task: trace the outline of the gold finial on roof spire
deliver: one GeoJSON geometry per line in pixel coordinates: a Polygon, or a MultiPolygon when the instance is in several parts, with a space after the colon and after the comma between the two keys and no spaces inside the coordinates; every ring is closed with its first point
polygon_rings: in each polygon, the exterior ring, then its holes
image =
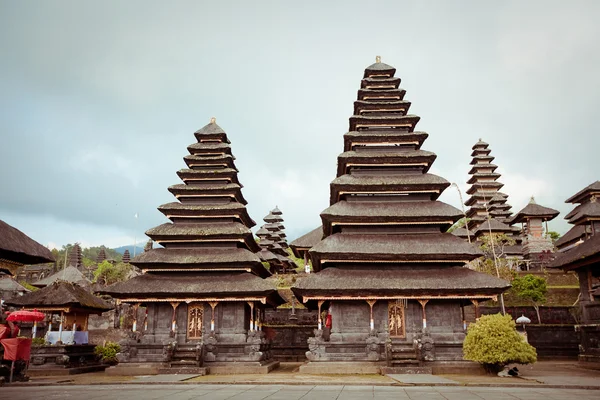
{"type": "Polygon", "coordinates": [[[210,122],[212,124],[216,123],[216,119],[215,117],[211,117],[210,122]]]}
{"type": "Polygon", "coordinates": [[[480,143],[482,140],[482,138],[479,138],[480,143]]]}
{"type": "Polygon", "coordinates": [[[376,63],[381,63],[381,56],[376,56],[376,63]]]}
{"type": "Polygon", "coordinates": [[[534,196],[531,196],[531,198],[529,204],[537,204],[535,200],[534,196]]]}

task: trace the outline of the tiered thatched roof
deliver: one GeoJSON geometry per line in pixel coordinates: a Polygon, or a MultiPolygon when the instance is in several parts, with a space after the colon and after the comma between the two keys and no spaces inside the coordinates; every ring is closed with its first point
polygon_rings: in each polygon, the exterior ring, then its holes
{"type": "Polygon", "coordinates": [[[19,230],[0,220],[0,272],[5,272],[14,275],[17,268],[25,264],[35,264],[55,261],[51,251],[29,237],[19,230]]]}
{"type": "Polygon", "coordinates": [[[480,256],[481,251],[454,235],[443,233],[463,215],[458,209],[437,200],[450,183],[443,178],[428,172],[436,157],[434,153],[420,149],[428,134],[413,131],[420,117],[408,114],[411,103],[404,99],[405,91],[399,88],[400,79],[394,76],[396,69],[379,61],[366,69],[350,121],[350,132],[345,135],[344,152],[338,158],[337,176],[331,183],[330,207],[321,213],[323,228],[316,230],[293,242],[292,246],[297,252],[302,242],[322,235],[322,240],[315,244],[309,243],[313,269],[317,272],[301,280],[293,289],[299,297],[328,295],[349,298],[378,294],[404,296],[414,293],[433,295],[442,292],[450,295],[469,284],[469,294],[494,295],[508,288],[508,283],[463,268],[464,264],[480,256]],[[445,284],[441,287],[438,277],[445,277],[445,284]],[[460,283],[469,274],[470,283],[460,283]]]}

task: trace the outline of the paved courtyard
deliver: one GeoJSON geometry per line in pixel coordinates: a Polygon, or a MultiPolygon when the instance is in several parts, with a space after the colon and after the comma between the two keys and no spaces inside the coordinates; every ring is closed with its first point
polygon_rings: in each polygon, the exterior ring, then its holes
{"type": "Polygon", "coordinates": [[[257,400],[267,399],[272,400],[325,400],[329,399],[346,400],[377,399],[401,400],[405,399],[418,400],[482,400],[516,399],[529,400],[535,399],[558,400],[600,400],[600,390],[529,388],[465,387],[428,387],[358,386],[338,385],[332,386],[294,385],[216,385],[200,384],[196,385],[186,384],[160,385],[130,385],[83,385],[61,386],[11,387],[0,388],[1,398],[19,400],[82,399],[86,400],[107,399],[125,399],[129,400],[156,399],[183,400],[193,399],[210,400],[238,399],[257,400]]]}

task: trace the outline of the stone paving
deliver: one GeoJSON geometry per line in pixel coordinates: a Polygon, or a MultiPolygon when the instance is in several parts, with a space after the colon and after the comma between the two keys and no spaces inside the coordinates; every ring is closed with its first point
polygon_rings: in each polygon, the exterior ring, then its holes
{"type": "Polygon", "coordinates": [[[491,387],[421,386],[416,387],[327,385],[316,386],[308,385],[218,385],[198,384],[138,385],[130,384],[128,385],[77,385],[42,387],[38,386],[20,387],[0,387],[0,397],[13,400],[22,400],[41,399],[45,400],[60,399],[82,399],[89,400],[112,399],[142,400],[150,399],[187,400],[195,399],[204,400],[246,399],[245,400],[325,400],[331,399],[344,400],[378,399],[383,400],[494,400],[511,399],[532,400],[536,399],[553,400],[600,400],[600,390],[536,388],[495,388],[491,387]]]}

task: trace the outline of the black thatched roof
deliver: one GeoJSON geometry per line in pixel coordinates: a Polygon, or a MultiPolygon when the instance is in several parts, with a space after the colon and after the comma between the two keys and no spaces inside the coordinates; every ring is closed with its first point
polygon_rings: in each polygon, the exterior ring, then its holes
{"type": "Polygon", "coordinates": [[[361,80],[361,88],[385,87],[386,88],[398,88],[400,83],[401,83],[401,79],[398,77],[376,78],[372,78],[368,77],[361,80]]]}
{"type": "Polygon", "coordinates": [[[245,269],[250,268],[258,275],[266,277],[270,275],[261,265],[259,257],[255,253],[243,248],[210,248],[179,249],[156,248],[142,253],[137,256],[130,262],[141,269],[155,270],[176,269],[204,270],[229,268],[234,269],[245,269]]]}
{"type": "Polygon", "coordinates": [[[211,122],[195,132],[194,135],[198,141],[203,141],[213,139],[217,139],[222,140],[227,143],[230,143],[224,130],[218,125],[213,120],[211,122]]]}
{"type": "Polygon", "coordinates": [[[590,219],[600,219],[600,203],[596,200],[584,203],[575,208],[574,213],[571,213],[566,217],[572,225],[573,224],[578,225],[586,223],[590,219]]]}
{"type": "Polygon", "coordinates": [[[425,164],[421,167],[423,172],[427,172],[436,158],[435,153],[422,150],[410,150],[402,152],[398,151],[382,151],[366,149],[359,151],[346,151],[338,156],[338,177],[347,173],[346,169],[346,165],[350,163],[354,164],[369,165],[394,164],[425,164]]]}
{"type": "Polygon", "coordinates": [[[238,184],[243,187],[238,181],[237,170],[233,168],[203,169],[191,169],[180,169],[177,173],[180,179],[187,183],[192,184],[196,182],[204,182],[208,183],[215,180],[226,180],[230,182],[238,184]]]}
{"type": "Polygon", "coordinates": [[[347,174],[338,177],[331,182],[331,196],[330,200],[332,205],[339,200],[339,192],[351,193],[356,192],[380,193],[391,192],[409,192],[413,191],[422,192],[430,192],[432,201],[436,199],[440,196],[444,189],[451,184],[445,179],[433,174],[416,174],[394,175],[368,175],[360,176],[347,174]]]}
{"type": "Polygon", "coordinates": [[[231,202],[223,204],[184,204],[177,202],[172,202],[158,206],[158,210],[171,219],[178,216],[182,217],[191,215],[194,216],[234,216],[239,219],[242,223],[248,227],[256,226],[256,223],[249,216],[246,208],[243,204],[235,202],[231,202]]]}
{"type": "Polygon", "coordinates": [[[481,139],[479,139],[477,143],[474,146],[473,144],[472,150],[479,149],[484,149],[488,147],[489,145],[489,144],[485,142],[481,139]]]}
{"type": "MultiPolygon", "coordinates": [[[[392,126],[405,128],[410,131],[414,130],[415,126],[419,122],[420,117],[413,115],[392,114],[388,115],[374,115],[363,114],[359,115],[354,115],[350,117],[349,126],[349,130],[352,131],[358,130],[362,127],[383,127],[392,126]]],[[[362,91],[367,91],[366,89],[362,89],[359,93],[359,97],[362,91]]]]}
{"type": "Polygon", "coordinates": [[[365,69],[364,78],[368,78],[374,75],[378,75],[385,74],[391,76],[395,75],[396,69],[391,66],[384,63],[380,62],[380,58],[376,63],[372,64],[365,69]]]}
{"type": "Polygon", "coordinates": [[[150,229],[145,233],[155,241],[159,242],[162,240],[189,240],[216,241],[220,239],[237,239],[244,242],[249,249],[253,251],[258,251],[259,249],[249,228],[241,223],[233,223],[205,225],[191,224],[180,224],[166,223],[150,229]]]}
{"type": "MultiPolygon", "coordinates": [[[[448,267],[435,269],[419,268],[385,269],[355,269],[329,268],[316,274],[312,274],[297,280],[292,290],[300,300],[304,296],[346,296],[350,297],[383,296],[423,296],[423,298],[439,296],[466,296],[470,295],[491,296],[498,295],[510,287],[510,283],[506,281],[487,274],[474,271],[465,267],[448,267]]],[[[314,308],[315,304],[310,303],[308,308],[314,308]]]]}
{"type": "Polygon", "coordinates": [[[241,185],[234,183],[230,183],[226,184],[212,184],[194,185],[178,184],[170,186],[168,189],[171,193],[179,198],[182,197],[203,195],[204,196],[210,195],[211,196],[223,196],[230,197],[242,204],[247,204],[247,202],[244,198],[241,192],[241,185]]]}
{"type": "Polygon", "coordinates": [[[569,244],[572,242],[575,242],[586,236],[586,225],[577,225],[572,227],[569,231],[559,238],[555,243],[556,247],[560,248],[569,244]]]}
{"type": "Polygon", "coordinates": [[[490,178],[495,180],[501,177],[501,174],[497,173],[493,172],[495,173],[473,173],[467,182],[468,184],[472,184],[478,182],[479,179],[488,179],[490,178]]]}
{"type": "MultiPolygon", "coordinates": [[[[50,250],[32,239],[19,230],[13,227],[0,219],[0,260],[4,259],[11,263],[15,263],[20,265],[27,264],[34,264],[50,262],[55,262],[54,258],[50,250]]],[[[16,270],[6,268],[6,272],[13,274],[16,270]]]]}
{"type": "Polygon", "coordinates": [[[88,292],[80,286],[74,283],[62,281],[58,281],[41,289],[7,301],[7,304],[20,307],[35,308],[42,310],[49,310],[70,307],[75,308],[79,311],[83,310],[92,313],[101,313],[114,308],[101,299],[88,292]]]}
{"type": "Polygon", "coordinates": [[[20,284],[13,278],[9,275],[0,275],[0,293],[5,292],[29,292],[31,291],[20,284]]]}
{"type": "Polygon", "coordinates": [[[594,193],[600,194],[600,181],[596,181],[589,185],[569,198],[564,202],[568,203],[580,203],[584,201],[594,193]]]}
{"type": "Polygon", "coordinates": [[[355,262],[355,261],[390,262],[404,263],[409,262],[424,262],[433,261],[441,263],[446,262],[454,265],[470,261],[482,255],[481,251],[476,247],[453,235],[442,233],[414,234],[399,234],[395,235],[385,234],[342,234],[338,233],[327,237],[313,247],[310,252],[313,263],[313,268],[317,271],[321,269],[321,259],[355,262]]]}
{"type": "Polygon", "coordinates": [[[228,167],[237,170],[234,163],[235,157],[229,154],[213,154],[215,155],[206,156],[188,155],[184,156],[184,161],[188,167],[197,166],[219,166],[228,167]]]}
{"type": "Polygon", "coordinates": [[[198,143],[194,143],[188,146],[188,150],[192,155],[201,154],[231,154],[231,148],[228,143],[210,142],[202,142],[198,143]]]}
{"type": "Polygon", "coordinates": [[[531,202],[510,219],[509,223],[512,224],[526,222],[528,218],[540,218],[549,221],[555,218],[559,215],[559,211],[551,208],[545,207],[535,203],[532,197],[532,202],[531,202]]]}
{"type": "Polygon", "coordinates": [[[569,270],[576,269],[583,266],[600,263],[600,234],[595,234],[595,235],[571,249],[561,253],[557,253],[556,258],[551,262],[550,267],[555,268],[561,268],[565,270],[569,270]]]}
{"type": "Polygon", "coordinates": [[[266,297],[269,304],[276,306],[284,303],[271,281],[260,278],[250,273],[215,273],[198,275],[182,273],[172,274],[143,274],[124,282],[117,283],[102,290],[101,292],[120,299],[153,297],[160,298],[202,298],[237,297],[241,298],[251,296],[266,297]]]}
{"type": "Polygon", "coordinates": [[[485,169],[490,169],[493,171],[495,171],[498,167],[497,165],[490,163],[488,164],[474,164],[469,172],[470,175],[481,172],[480,171],[480,170],[485,169]]]}
{"type": "Polygon", "coordinates": [[[395,222],[414,223],[433,222],[437,222],[444,231],[455,222],[463,216],[462,212],[454,207],[439,201],[382,202],[372,201],[363,201],[357,202],[339,201],[320,213],[326,227],[326,234],[332,233],[327,230],[330,227],[332,222],[367,222],[371,223],[386,222],[390,223],[395,222]]]}
{"type": "Polygon", "coordinates": [[[389,129],[387,130],[349,131],[344,136],[344,151],[347,152],[352,150],[353,145],[360,144],[394,143],[415,143],[418,150],[428,137],[428,133],[415,131],[411,132],[407,132],[402,130],[393,130],[389,129]]]}
{"type": "Polygon", "coordinates": [[[86,285],[91,282],[75,267],[73,266],[69,266],[51,275],[36,282],[33,282],[32,285],[38,287],[44,287],[52,284],[58,281],[63,281],[71,283],[75,283],[81,285],[86,285]]]}
{"type": "Polygon", "coordinates": [[[487,234],[491,231],[493,233],[509,233],[513,231],[513,228],[509,226],[494,218],[490,218],[485,220],[477,229],[475,232],[475,236],[478,237],[487,234]]]}
{"type": "Polygon", "coordinates": [[[300,258],[304,256],[304,252],[311,248],[316,244],[322,240],[323,236],[323,228],[324,227],[320,226],[314,229],[307,233],[290,242],[289,246],[296,257],[300,258]]]}

